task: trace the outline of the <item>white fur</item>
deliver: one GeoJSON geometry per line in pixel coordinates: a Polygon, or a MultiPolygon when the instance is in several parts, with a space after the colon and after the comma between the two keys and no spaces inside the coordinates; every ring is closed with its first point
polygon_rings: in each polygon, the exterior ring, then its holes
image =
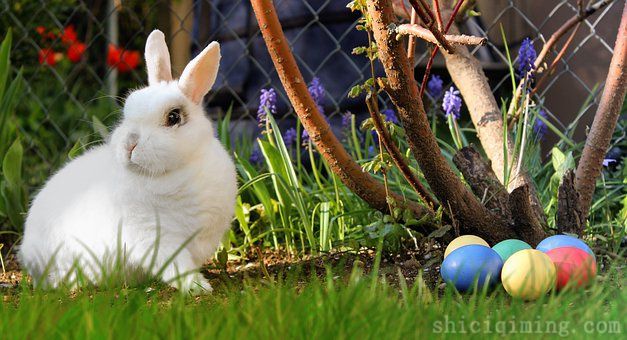
{"type": "Polygon", "coordinates": [[[184,291],[198,292],[211,289],[209,284],[197,270],[216,250],[232,219],[237,191],[235,168],[229,155],[214,135],[213,128],[198,99],[199,93],[205,94],[214,82],[220,56],[218,43],[212,43],[207,49],[212,52],[199,55],[190,65],[194,65],[185,87],[176,81],[169,81],[169,57],[162,32],[154,31],[149,38],[146,50],[147,67],[151,81],[149,86],[131,93],[125,102],[123,118],[108,143],[92,149],[69,163],[49,180],[33,201],[26,220],[24,236],[19,255],[20,261],[37,283],[55,287],[64,279],[73,279],[72,266],[77,262],[88,279],[96,282],[103,277],[103,270],[114,270],[106,265],[122,247],[125,266],[156,274],[163,267],[161,279],[184,291]],[[165,126],[166,113],[178,106],[185,116],[183,125],[171,127],[165,126]],[[186,95],[182,88],[195,96],[186,95]],[[128,146],[137,143],[133,150],[128,146]]]}

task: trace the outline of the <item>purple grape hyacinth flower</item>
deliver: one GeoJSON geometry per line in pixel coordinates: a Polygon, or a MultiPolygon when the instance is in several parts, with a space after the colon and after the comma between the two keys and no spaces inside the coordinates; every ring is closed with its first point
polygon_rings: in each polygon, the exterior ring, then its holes
{"type": "Polygon", "coordinates": [[[277,101],[277,96],[276,91],[272,88],[267,89],[262,89],[259,99],[259,105],[257,115],[257,120],[260,126],[264,125],[266,121],[267,111],[274,115],[277,111],[276,105],[277,101]]]}
{"type": "Polygon", "coordinates": [[[296,129],[292,127],[287,130],[283,136],[284,142],[286,146],[290,146],[294,144],[297,138],[297,134],[296,129]]]}
{"type": "Polygon", "coordinates": [[[310,137],[306,129],[303,129],[301,136],[301,142],[302,146],[308,146],[308,144],[310,137]]]}
{"type": "Polygon", "coordinates": [[[308,90],[312,97],[316,105],[321,113],[324,114],[323,101],[325,94],[325,90],[323,85],[318,77],[314,77],[308,86],[308,90]]]}
{"type": "Polygon", "coordinates": [[[458,95],[461,93],[452,86],[451,86],[449,90],[445,92],[442,104],[442,107],[447,117],[452,115],[453,119],[457,120],[460,118],[460,114],[462,102],[462,98],[458,95]]]}
{"type": "Polygon", "coordinates": [[[534,133],[541,139],[543,138],[546,133],[548,129],[548,128],[545,122],[541,119],[539,117],[547,118],[547,116],[546,112],[542,109],[541,108],[538,112],[538,116],[535,121],[533,128],[534,133]]]}
{"type": "Polygon", "coordinates": [[[442,95],[443,87],[443,81],[440,76],[433,74],[430,78],[427,84],[427,91],[432,98],[436,100],[442,95]]]}
{"type": "Polygon", "coordinates": [[[618,161],[615,159],[611,159],[607,158],[603,160],[603,166],[605,167],[609,167],[612,163],[616,163],[618,161]]]}
{"type": "Polygon", "coordinates": [[[341,121],[341,125],[343,130],[349,130],[351,129],[352,121],[352,114],[350,111],[346,111],[343,115],[342,113],[341,121]]]}
{"type": "Polygon", "coordinates": [[[263,156],[258,146],[255,144],[249,158],[250,163],[257,165],[260,164],[263,156]]]}
{"type": "Polygon", "coordinates": [[[533,41],[527,37],[522,42],[518,52],[517,73],[519,78],[523,78],[531,71],[535,69],[535,65],[534,64],[537,57],[537,54],[533,45],[533,41]]]}
{"type": "Polygon", "coordinates": [[[390,109],[384,109],[382,113],[384,114],[385,118],[385,120],[394,124],[398,125],[399,123],[399,121],[394,110],[390,109]]]}

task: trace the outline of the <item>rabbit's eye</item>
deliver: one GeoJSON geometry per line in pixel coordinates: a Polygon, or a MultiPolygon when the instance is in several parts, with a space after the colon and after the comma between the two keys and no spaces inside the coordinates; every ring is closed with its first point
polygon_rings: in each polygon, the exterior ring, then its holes
{"type": "Polygon", "coordinates": [[[179,108],[175,108],[170,111],[167,115],[166,120],[166,126],[171,127],[175,125],[180,124],[181,120],[181,115],[180,110],[179,108]]]}

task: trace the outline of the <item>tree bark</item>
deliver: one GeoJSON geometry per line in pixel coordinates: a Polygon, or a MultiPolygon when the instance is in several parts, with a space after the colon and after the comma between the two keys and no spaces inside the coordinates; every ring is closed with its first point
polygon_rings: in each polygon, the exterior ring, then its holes
{"type": "MultiPolygon", "coordinates": [[[[442,48],[442,47],[432,32],[416,24],[401,24],[395,29],[398,34],[410,35],[432,43],[437,44],[442,48]]],[[[487,39],[483,37],[470,36],[462,34],[460,35],[446,35],[442,36],[451,44],[464,45],[484,45],[487,43],[487,39]]]]}
{"type": "Polygon", "coordinates": [[[570,233],[582,236],[585,225],[585,218],[581,210],[580,196],[575,187],[575,175],[573,170],[568,170],[564,176],[558,190],[558,205],[556,217],[556,226],[559,233],[570,233]]]}
{"type": "MultiPolygon", "coordinates": [[[[534,184],[524,169],[517,173],[518,163],[514,150],[513,138],[508,136],[506,144],[503,131],[507,128],[503,120],[501,111],[492,92],[480,63],[468,50],[466,46],[453,46],[454,54],[443,53],[448,71],[453,81],[458,88],[470,113],[471,119],[477,131],[478,137],[487,156],[491,160],[491,165],[499,180],[510,192],[514,189],[524,185],[528,186],[529,198],[531,202],[532,211],[537,219],[544,225],[546,224],[546,217],[536,193],[534,184]],[[508,176],[504,173],[507,168],[508,176]],[[504,145],[506,145],[506,152],[504,152],[504,145]],[[510,179],[505,183],[506,177],[510,179]]],[[[451,34],[459,34],[459,29],[455,23],[451,27],[451,34]]],[[[444,11],[445,21],[451,16],[451,10],[444,11]]]]}
{"type": "MultiPolygon", "coordinates": [[[[333,133],[329,125],[317,108],[307,89],[306,84],[291,52],[271,0],[250,0],[263,37],[280,79],[291,102],[299,118],[314,144],[331,169],[347,187],[374,208],[383,211],[389,211],[386,188],[361,168],[351,157],[333,133]]],[[[408,201],[404,203],[419,217],[427,215],[433,216],[428,210],[414,202],[408,201]]],[[[389,193],[398,202],[404,202],[404,198],[397,194],[389,193]]]]}
{"type": "Polygon", "coordinates": [[[596,185],[596,181],[601,171],[604,159],[624,101],[627,88],[627,3],[625,3],[614,49],[603,93],[591,127],[576,171],[575,188],[581,197],[580,206],[585,218],[587,218],[590,206],[596,185]]]}
{"type": "Polygon", "coordinates": [[[542,240],[548,236],[541,222],[533,212],[533,208],[531,203],[529,189],[528,185],[522,185],[511,192],[509,196],[509,202],[512,218],[512,225],[516,233],[524,240],[534,247],[536,245],[542,240]]]}
{"type": "Polygon", "coordinates": [[[368,0],[367,5],[368,14],[371,20],[372,28],[377,45],[379,57],[387,75],[387,83],[386,90],[397,109],[398,115],[405,130],[410,148],[432,190],[443,206],[450,211],[451,217],[459,221],[460,230],[465,233],[474,233],[492,242],[514,237],[514,233],[495,218],[464,185],[452,170],[442,154],[435,138],[430,129],[422,101],[418,94],[418,89],[401,41],[395,40],[395,31],[389,26],[394,20],[393,10],[389,0],[368,0]]]}
{"type": "Polygon", "coordinates": [[[477,197],[481,198],[482,204],[493,213],[501,216],[508,220],[511,218],[509,204],[509,195],[506,189],[500,182],[490,166],[489,161],[485,161],[481,155],[472,146],[461,148],[453,157],[453,161],[468,183],[477,197]]]}

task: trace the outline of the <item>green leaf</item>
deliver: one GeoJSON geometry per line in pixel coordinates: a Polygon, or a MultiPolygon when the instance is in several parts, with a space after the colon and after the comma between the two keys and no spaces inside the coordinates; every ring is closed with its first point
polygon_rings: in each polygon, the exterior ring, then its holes
{"type": "Polygon", "coordinates": [[[217,126],[218,126],[218,135],[222,144],[227,150],[232,151],[232,148],[230,136],[230,132],[229,130],[232,112],[233,104],[231,104],[226,112],[225,117],[221,119],[217,126]]]}
{"type": "Polygon", "coordinates": [[[355,98],[359,96],[362,93],[363,89],[362,85],[359,85],[359,84],[352,87],[349,92],[348,95],[349,98],[355,98]]]}
{"type": "Polygon", "coordinates": [[[84,150],[84,146],[81,140],[79,139],[73,146],[68,153],[68,158],[70,159],[74,159],[82,154],[83,150],[84,150]]]}
{"type": "Polygon", "coordinates": [[[12,41],[12,32],[9,28],[5,37],[5,38],[0,46],[0,98],[3,97],[6,85],[6,82],[10,73],[10,52],[12,41]]]}
{"type": "Polygon", "coordinates": [[[3,175],[8,185],[12,189],[17,188],[21,183],[23,149],[19,139],[16,139],[7,151],[4,157],[2,167],[3,175]]]}
{"type": "Polygon", "coordinates": [[[560,151],[556,146],[552,150],[552,164],[555,170],[557,175],[561,178],[565,174],[567,170],[575,168],[575,161],[571,151],[565,154],[560,151]]]}
{"type": "Polygon", "coordinates": [[[9,188],[8,183],[3,183],[0,186],[0,195],[3,202],[5,213],[16,230],[20,231],[23,225],[23,220],[24,204],[21,203],[20,193],[9,188]]]}
{"type": "Polygon", "coordinates": [[[467,15],[471,17],[476,17],[481,16],[481,13],[476,11],[472,9],[471,9],[467,11],[467,15]]]}
{"type": "Polygon", "coordinates": [[[551,152],[552,156],[552,164],[555,171],[558,171],[563,163],[564,163],[566,157],[560,149],[556,147],[554,147],[551,152]]]}
{"type": "Polygon", "coordinates": [[[109,132],[106,126],[94,115],[93,117],[92,115],[92,124],[94,132],[98,133],[101,137],[101,138],[106,140],[109,136],[109,132]]]}

